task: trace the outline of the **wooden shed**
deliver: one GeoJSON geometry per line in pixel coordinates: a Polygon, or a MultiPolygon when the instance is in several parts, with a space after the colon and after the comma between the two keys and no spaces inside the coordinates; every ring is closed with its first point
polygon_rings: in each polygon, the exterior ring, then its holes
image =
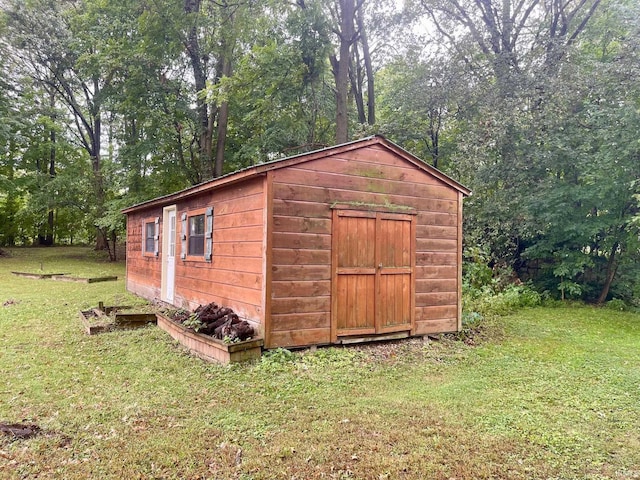
{"type": "Polygon", "coordinates": [[[242,318],[254,324],[264,339],[264,348],[291,347],[350,342],[458,331],[461,326],[462,199],[470,190],[381,136],[372,137],[280,160],[261,164],[123,210],[127,217],[127,290],[143,297],[190,309],[212,301],[231,308],[242,318]]]}

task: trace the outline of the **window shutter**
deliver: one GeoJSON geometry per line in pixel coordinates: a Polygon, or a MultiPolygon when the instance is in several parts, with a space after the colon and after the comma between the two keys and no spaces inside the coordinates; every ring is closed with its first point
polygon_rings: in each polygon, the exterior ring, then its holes
{"type": "Polygon", "coordinates": [[[183,212],[181,219],[181,259],[186,259],[187,253],[187,212],[183,212]]]}
{"type": "Polygon", "coordinates": [[[204,257],[206,261],[211,262],[212,258],[212,241],[213,219],[213,207],[209,207],[206,211],[205,218],[205,242],[204,257]]]}
{"type": "Polygon", "coordinates": [[[155,226],[154,247],[154,254],[157,258],[159,255],[159,240],[160,228],[159,226],[160,222],[160,218],[156,216],[155,222],[155,226]]]}

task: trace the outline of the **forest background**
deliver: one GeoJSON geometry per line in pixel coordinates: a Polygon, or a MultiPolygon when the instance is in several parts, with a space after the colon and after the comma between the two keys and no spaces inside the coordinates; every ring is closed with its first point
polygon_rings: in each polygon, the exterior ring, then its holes
{"type": "Polygon", "coordinates": [[[636,0],[163,0],[0,0],[0,246],[93,243],[114,255],[124,233],[123,208],[244,167],[373,134],[381,134],[468,186],[475,193],[466,200],[464,232],[465,284],[470,288],[500,288],[501,284],[525,281],[547,296],[604,302],[612,298],[640,308],[640,5],[636,0]]]}

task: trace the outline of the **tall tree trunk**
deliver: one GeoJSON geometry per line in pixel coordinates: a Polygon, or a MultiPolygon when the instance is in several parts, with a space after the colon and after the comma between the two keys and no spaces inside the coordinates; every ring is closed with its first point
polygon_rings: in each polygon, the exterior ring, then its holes
{"type": "Polygon", "coordinates": [[[611,250],[609,258],[607,264],[607,269],[606,273],[605,282],[602,289],[598,299],[596,303],[600,304],[604,303],[609,293],[611,286],[616,274],[619,262],[616,255],[619,247],[619,242],[615,242],[611,250]]]}
{"type": "MultiPolygon", "coordinates": [[[[99,106],[94,103],[91,114],[93,120],[91,132],[91,150],[90,154],[91,158],[93,176],[94,200],[96,208],[96,219],[103,217],[105,213],[105,200],[104,183],[101,158],[101,118],[99,106]]],[[[96,227],[96,239],[95,250],[103,250],[107,248],[107,239],[102,229],[96,227]]],[[[97,80],[94,80],[94,91],[99,92],[99,85],[97,80]]]]}
{"type": "MultiPolygon", "coordinates": [[[[49,168],[49,176],[52,180],[56,175],[56,171],[55,167],[56,163],[56,132],[53,127],[50,132],[50,145],[49,168]]],[[[45,244],[50,246],[54,244],[54,213],[53,206],[50,205],[48,210],[47,227],[45,238],[45,244]]],[[[55,105],[55,95],[53,91],[50,94],[50,105],[52,122],[55,122],[56,116],[54,111],[55,105]]]]}
{"type": "Polygon", "coordinates": [[[362,75],[356,48],[354,48],[349,70],[349,75],[352,93],[355,100],[358,117],[358,122],[362,124],[366,123],[366,115],[364,107],[364,97],[362,89],[362,75]]]}
{"type": "Polygon", "coordinates": [[[336,144],[346,143],[349,137],[348,128],[348,105],[350,52],[351,46],[355,40],[356,33],[354,26],[354,20],[356,9],[355,0],[338,0],[339,6],[339,58],[332,57],[333,72],[335,79],[336,89],[335,93],[336,99],[336,144]]]}
{"type": "MultiPolygon", "coordinates": [[[[223,174],[225,146],[228,126],[229,106],[226,100],[219,106],[218,113],[216,148],[215,162],[214,169],[214,176],[218,177],[223,174]]],[[[221,78],[232,76],[232,65],[231,60],[232,56],[233,44],[229,44],[225,39],[222,46],[222,56],[220,63],[221,78]]],[[[233,22],[233,17],[231,16],[228,21],[233,22]]]]}
{"type": "Polygon", "coordinates": [[[359,34],[359,39],[362,46],[362,51],[365,69],[365,73],[367,82],[367,122],[370,126],[375,124],[375,102],[374,79],[373,67],[372,66],[370,51],[363,18],[363,10],[361,7],[357,13],[356,17],[359,34]]]}
{"type": "MultiPolygon", "coordinates": [[[[194,79],[196,95],[196,108],[198,120],[196,136],[197,136],[198,147],[199,167],[201,180],[207,179],[214,176],[214,171],[212,159],[212,146],[213,130],[211,127],[209,107],[205,98],[202,98],[201,94],[206,87],[207,74],[199,42],[197,25],[195,20],[188,33],[185,46],[190,62],[194,79]]],[[[201,0],[185,0],[184,9],[185,13],[197,15],[199,13],[201,5],[201,0]]]]}

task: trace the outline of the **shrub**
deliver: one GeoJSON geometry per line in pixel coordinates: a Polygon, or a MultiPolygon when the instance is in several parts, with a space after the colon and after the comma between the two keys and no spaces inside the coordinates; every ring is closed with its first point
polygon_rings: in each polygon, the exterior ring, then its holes
{"type": "Polygon", "coordinates": [[[605,308],[612,310],[621,311],[626,311],[630,310],[630,307],[621,299],[614,298],[604,304],[605,308]]]}
{"type": "Polygon", "coordinates": [[[476,312],[482,316],[495,315],[504,315],[523,307],[533,307],[541,304],[543,297],[528,284],[511,284],[501,291],[497,292],[490,288],[474,289],[468,292],[464,292],[463,299],[463,304],[465,312],[476,312]]]}

